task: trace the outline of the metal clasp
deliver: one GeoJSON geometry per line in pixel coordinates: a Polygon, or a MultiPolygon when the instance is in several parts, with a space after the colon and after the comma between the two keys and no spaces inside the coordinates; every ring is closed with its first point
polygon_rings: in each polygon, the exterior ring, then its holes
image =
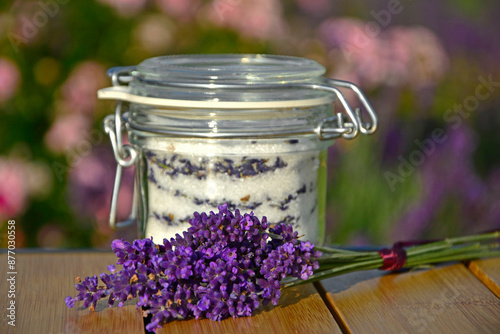
{"type": "MultiPolygon", "coordinates": [[[[131,212],[129,217],[126,221],[117,222],[117,206],[119,193],[122,177],[123,167],[129,167],[133,165],[137,158],[137,152],[133,146],[129,145],[123,145],[122,141],[123,119],[122,111],[123,101],[117,101],[114,115],[108,115],[104,120],[104,131],[109,135],[117,165],[112,195],[109,221],[111,229],[114,229],[127,226],[136,221],[137,215],[138,189],[136,181],[134,180],[133,200],[131,212]]],[[[127,83],[131,80],[125,78],[131,78],[131,71],[136,67],[124,67],[120,68],[115,68],[108,70],[108,74],[111,78],[114,86],[118,86],[122,83],[127,83]]]]}
{"type": "Polygon", "coordinates": [[[335,93],[346,111],[347,116],[339,112],[335,116],[325,119],[319,123],[315,131],[320,140],[327,140],[340,137],[341,136],[346,139],[352,139],[356,137],[360,131],[363,135],[369,135],[374,133],[378,126],[378,120],[377,116],[366,97],[358,86],[350,82],[331,79],[325,79],[325,85],[311,85],[311,88],[328,91],[335,93]],[[370,117],[370,122],[364,122],[361,113],[361,109],[357,108],[353,111],[343,94],[334,86],[350,89],[355,93],[363,105],[370,117]]]}
{"type": "Polygon", "coordinates": [[[371,122],[363,122],[361,115],[361,108],[355,108],[355,113],[359,126],[360,126],[359,131],[363,134],[368,135],[372,134],[377,130],[378,126],[378,118],[376,114],[368,100],[364,94],[359,87],[355,84],[350,82],[339,80],[327,79],[328,82],[336,86],[351,89],[357,96],[366,110],[369,115],[371,122]]]}

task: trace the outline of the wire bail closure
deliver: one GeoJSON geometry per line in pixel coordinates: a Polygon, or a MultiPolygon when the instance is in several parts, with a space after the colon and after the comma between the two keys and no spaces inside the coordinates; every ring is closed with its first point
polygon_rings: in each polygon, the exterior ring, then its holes
{"type": "MultiPolygon", "coordinates": [[[[346,114],[340,112],[333,116],[322,120],[310,133],[315,133],[320,141],[335,139],[340,137],[350,140],[355,138],[360,133],[367,135],[373,134],[377,130],[378,124],[378,118],[369,101],[357,85],[346,81],[323,78],[323,82],[317,83],[290,83],[279,85],[270,85],[218,84],[212,83],[208,84],[169,82],[153,82],[158,85],[180,88],[229,89],[279,89],[302,88],[326,91],[334,94],[344,108],[346,114]],[[362,117],[361,108],[352,109],[347,100],[339,88],[352,90],[356,95],[370,118],[370,122],[365,122],[362,117]]],[[[122,112],[123,103],[127,102],[158,106],[173,106],[170,101],[159,98],[139,96],[130,93],[127,86],[134,78],[138,80],[147,82],[146,79],[133,75],[136,66],[110,68],[107,72],[112,81],[113,87],[101,89],[98,93],[99,99],[113,99],[117,101],[114,115],[108,115],[104,121],[104,130],[109,135],[117,165],[115,180],[112,197],[110,215],[110,226],[114,229],[129,225],[135,221],[137,217],[138,187],[134,179],[133,206],[128,220],[121,222],[117,222],[117,208],[118,196],[122,175],[122,169],[133,165],[137,159],[137,151],[132,145],[123,145],[121,134],[124,127],[123,122],[126,117],[122,112]]],[[[207,135],[197,133],[196,137],[219,138],[226,138],[230,136],[212,133],[207,135]]],[[[273,132],[272,135],[288,135],[293,134],[288,132],[273,132]]],[[[176,135],[185,135],[183,132],[163,132],[161,133],[176,135]]],[[[141,131],[157,132],[157,130],[144,127],[141,131]]]]}
{"type": "MultiPolygon", "coordinates": [[[[134,179],[134,186],[131,212],[129,217],[126,221],[117,222],[117,206],[122,177],[123,167],[127,168],[133,165],[137,158],[137,151],[132,145],[123,145],[122,140],[122,131],[124,127],[122,123],[123,118],[122,111],[123,101],[117,101],[114,115],[108,115],[104,120],[104,131],[109,135],[117,165],[112,195],[109,220],[110,226],[113,230],[118,228],[125,227],[136,221],[137,215],[138,188],[134,179]]],[[[129,73],[129,69],[125,68],[112,73],[111,78],[114,86],[120,86],[120,74],[129,73]]]]}

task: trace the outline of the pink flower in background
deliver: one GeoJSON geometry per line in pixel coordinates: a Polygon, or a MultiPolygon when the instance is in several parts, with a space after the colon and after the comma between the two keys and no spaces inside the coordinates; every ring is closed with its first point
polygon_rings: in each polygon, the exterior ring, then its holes
{"type": "Polygon", "coordinates": [[[327,48],[332,49],[337,49],[342,52],[346,62],[357,62],[361,61],[365,58],[367,53],[372,53],[377,52],[377,40],[376,36],[368,35],[365,29],[366,23],[360,20],[352,18],[335,18],[326,20],[321,24],[318,31],[321,39],[323,40],[327,48]]]}
{"type": "Polygon", "coordinates": [[[180,20],[187,20],[193,17],[200,6],[200,0],[156,0],[156,2],[160,10],[161,10],[165,13],[170,15],[180,20]]]}
{"type": "Polygon", "coordinates": [[[24,209],[27,203],[28,197],[28,190],[24,181],[25,177],[24,169],[20,163],[11,159],[7,160],[0,158],[0,219],[4,220],[6,219],[13,218],[21,213],[24,209]]]}
{"type": "Polygon", "coordinates": [[[392,50],[395,55],[395,60],[398,59],[397,48],[405,48],[410,55],[410,59],[408,60],[409,72],[406,81],[410,84],[417,88],[423,88],[433,85],[441,79],[447,72],[449,65],[449,60],[445,50],[437,36],[429,29],[419,26],[407,28],[402,28],[396,27],[389,30],[387,34],[399,35],[399,38],[395,38],[392,44],[392,50]]]}
{"type": "Polygon", "coordinates": [[[411,28],[396,27],[389,29],[382,34],[379,39],[380,47],[383,51],[381,55],[386,65],[386,73],[381,79],[386,81],[384,83],[390,86],[396,86],[404,83],[411,77],[410,73],[413,65],[412,61],[414,49],[419,47],[415,45],[408,44],[408,41],[411,37],[411,28]]]}
{"type": "Polygon", "coordinates": [[[34,161],[27,161],[17,158],[0,156],[0,219],[12,218],[22,213],[26,207],[30,197],[43,198],[49,194],[52,188],[52,184],[53,180],[50,168],[44,162],[34,161]]]}
{"type": "Polygon", "coordinates": [[[276,39],[283,36],[286,29],[286,24],[283,15],[281,2],[276,0],[215,0],[205,7],[206,13],[206,17],[213,23],[220,26],[233,28],[245,36],[260,39],[276,39]]]}
{"type": "Polygon", "coordinates": [[[100,2],[109,6],[113,8],[121,15],[127,17],[133,16],[135,14],[139,13],[145,6],[148,0],[97,0],[100,2]]]}
{"type": "Polygon", "coordinates": [[[332,62],[335,69],[331,76],[339,79],[348,80],[360,84],[372,85],[379,82],[384,75],[386,68],[386,64],[382,62],[379,54],[381,51],[377,37],[367,34],[365,29],[366,25],[363,21],[350,18],[341,18],[337,19],[330,19],[323,22],[319,28],[319,35],[329,49],[337,52],[329,52],[333,58],[332,62]]]}
{"type": "Polygon", "coordinates": [[[91,147],[93,143],[89,131],[91,127],[93,113],[96,107],[97,101],[97,90],[109,84],[105,74],[106,70],[104,66],[94,61],[87,61],[78,65],[70,74],[68,78],[62,87],[62,94],[63,100],[56,104],[56,109],[61,109],[56,112],[58,115],[51,127],[46,134],[44,140],[49,149],[57,153],[67,152],[71,149],[80,145],[84,147],[83,151],[90,151],[91,147]]]}
{"type": "Polygon", "coordinates": [[[91,113],[94,111],[97,101],[97,90],[107,86],[109,82],[106,76],[106,68],[100,63],[93,61],[87,61],[78,65],[70,74],[62,88],[63,97],[70,110],[74,112],[87,113],[91,113]]]}
{"type": "Polygon", "coordinates": [[[1,57],[0,60],[0,104],[10,99],[15,93],[19,86],[20,82],[20,73],[18,68],[15,63],[10,60],[6,58],[1,57]]]}
{"type": "Polygon", "coordinates": [[[46,144],[49,149],[57,153],[61,153],[66,152],[79,144],[86,145],[91,145],[87,137],[88,132],[91,126],[90,121],[86,115],[78,114],[65,114],[58,117],[52,125],[48,132],[46,134],[44,139],[46,144]]]}
{"type": "Polygon", "coordinates": [[[174,41],[173,33],[175,29],[174,25],[163,15],[153,14],[155,15],[149,15],[139,22],[134,31],[134,38],[136,42],[141,48],[154,55],[165,53],[174,41]]]}
{"type": "Polygon", "coordinates": [[[394,86],[403,85],[408,85],[415,88],[424,88],[435,84],[441,79],[448,69],[448,58],[437,36],[431,31],[423,27],[394,27],[378,31],[373,29],[374,22],[366,22],[349,18],[328,19],[319,27],[319,35],[329,49],[332,63],[335,67],[332,77],[353,81],[368,88],[373,88],[380,85],[394,86]]]}

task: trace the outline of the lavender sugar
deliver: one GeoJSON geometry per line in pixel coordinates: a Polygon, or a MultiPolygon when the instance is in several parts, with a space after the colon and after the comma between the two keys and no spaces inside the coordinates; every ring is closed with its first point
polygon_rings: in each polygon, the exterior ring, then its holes
{"type": "Polygon", "coordinates": [[[237,208],[252,211],[257,215],[266,215],[270,223],[290,223],[299,234],[305,234],[305,239],[316,241],[318,237],[318,169],[321,163],[320,151],[296,151],[295,147],[301,144],[298,140],[284,140],[280,142],[266,143],[252,141],[247,145],[230,146],[220,145],[220,142],[193,142],[169,140],[150,139],[149,147],[155,147],[155,150],[145,150],[144,156],[146,161],[148,189],[148,215],[145,230],[145,237],[153,236],[155,241],[172,237],[188,228],[188,222],[194,210],[198,212],[216,210],[221,203],[226,203],[231,211],[237,208]]]}

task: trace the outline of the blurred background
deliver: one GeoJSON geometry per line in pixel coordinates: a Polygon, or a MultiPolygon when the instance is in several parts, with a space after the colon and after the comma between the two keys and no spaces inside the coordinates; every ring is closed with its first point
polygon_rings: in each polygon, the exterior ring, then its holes
{"type": "MultiPolygon", "coordinates": [[[[102,117],[114,111],[112,102],[96,101],[96,91],[111,84],[105,73],[108,67],[137,64],[148,57],[171,54],[196,53],[270,53],[313,58],[325,66],[329,77],[353,81],[361,86],[378,113],[381,125],[375,135],[350,141],[338,140],[329,152],[328,203],[327,219],[329,242],[357,245],[390,243],[402,239],[443,237],[500,228],[500,19],[500,3],[496,1],[450,0],[436,1],[385,0],[381,1],[277,0],[25,0],[1,2],[0,7],[0,218],[1,246],[5,248],[7,219],[16,219],[16,247],[109,247],[110,240],[117,236],[136,237],[135,227],[119,232],[112,232],[108,226],[109,205],[115,170],[115,162],[109,141],[102,129],[102,117]]],[[[131,174],[127,171],[118,209],[124,217],[129,212],[132,189],[131,174]]]]}

